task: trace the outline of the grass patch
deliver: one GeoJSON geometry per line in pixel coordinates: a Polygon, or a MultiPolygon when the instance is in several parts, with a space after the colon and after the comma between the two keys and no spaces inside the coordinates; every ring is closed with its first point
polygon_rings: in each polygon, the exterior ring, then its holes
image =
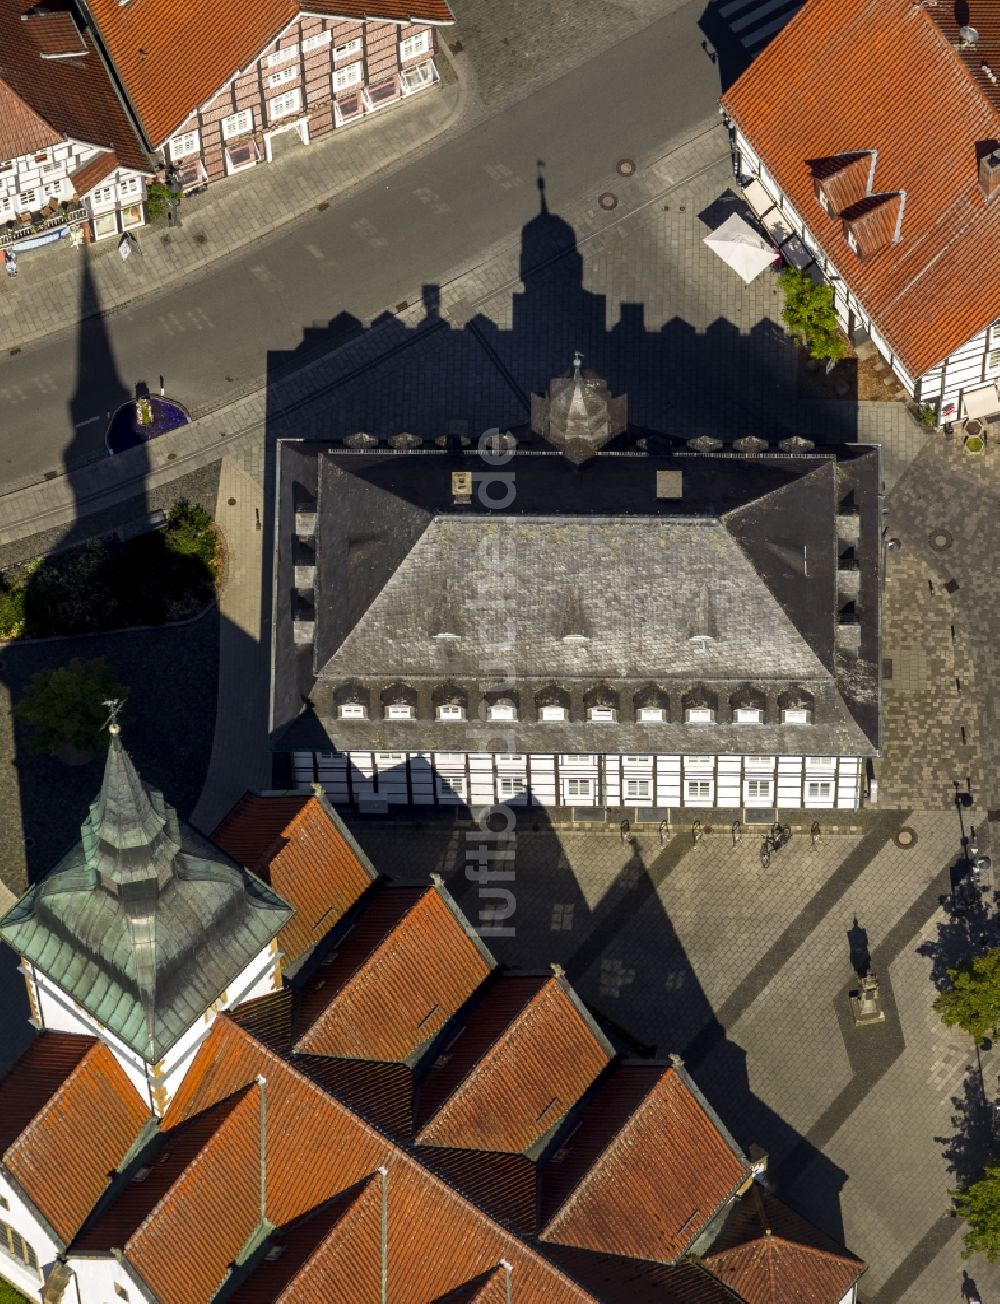
{"type": "Polygon", "coordinates": [[[10,1284],[0,1276],[0,1304],[28,1304],[28,1300],[10,1284]]]}
{"type": "Polygon", "coordinates": [[[0,575],[0,639],[31,638],[101,632],[143,625],[158,625],[199,614],[214,598],[220,567],[220,538],[211,516],[202,508],[182,500],[172,506],[164,526],[124,542],[110,535],[58,554],[24,563],[0,575]]]}

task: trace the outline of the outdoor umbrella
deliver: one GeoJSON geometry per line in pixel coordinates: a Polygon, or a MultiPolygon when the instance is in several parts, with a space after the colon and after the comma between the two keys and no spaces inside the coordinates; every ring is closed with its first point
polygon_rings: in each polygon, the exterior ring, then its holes
{"type": "Polygon", "coordinates": [[[705,243],[748,283],[754,280],[764,268],[775,262],[776,254],[774,248],[758,235],[739,215],[733,213],[720,227],[705,238],[705,243]]]}

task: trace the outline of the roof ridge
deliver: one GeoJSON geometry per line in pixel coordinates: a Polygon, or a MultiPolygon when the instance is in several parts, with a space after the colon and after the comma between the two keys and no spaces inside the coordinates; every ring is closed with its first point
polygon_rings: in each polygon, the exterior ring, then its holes
{"type": "MultiPolygon", "coordinates": [[[[293,1298],[289,1293],[296,1285],[331,1239],[340,1236],[360,1215],[364,1208],[364,1203],[376,1186],[377,1169],[361,1179],[341,1215],[327,1233],[316,1242],[294,1274],[289,1279],[278,1297],[279,1301],[286,1297],[293,1298]]],[[[316,1214],[317,1210],[312,1210],[293,1222],[298,1223],[307,1220],[316,1214]]],[[[333,1197],[333,1200],[342,1199],[345,1192],[333,1197]]]]}
{"type": "MultiPolygon", "coordinates": [[[[299,809],[257,857],[250,869],[259,876],[261,869],[265,866],[270,867],[270,862],[291,839],[290,832],[299,825],[305,813],[315,800],[315,795],[295,794],[288,794],[288,799],[300,795],[304,798],[299,809]]],[[[269,799],[256,794],[247,793],[241,801],[252,800],[267,802],[269,799]]]]}
{"type": "Polygon", "coordinates": [[[7,1156],[17,1151],[22,1143],[40,1122],[43,1114],[47,1113],[56,1102],[64,1097],[70,1086],[81,1072],[91,1055],[103,1048],[114,1063],[118,1064],[113,1055],[99,1038],[87,1034],[69,1034],[91,1042],[75,1065],[58,1086],[39,1107],[17,1137],[10,1144],[0,1157],[0,1161],[6,1161],[7,1156]]]}

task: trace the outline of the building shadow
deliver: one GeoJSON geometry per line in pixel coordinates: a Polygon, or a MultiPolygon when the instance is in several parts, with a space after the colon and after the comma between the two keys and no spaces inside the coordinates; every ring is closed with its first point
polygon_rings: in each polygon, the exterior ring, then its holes
{"type": "MultiPolygon", "coordinates": [[[[773,9],[767,5],[734,5],[731,0],[711,0],[702,13],[698,25],[705,37],[703,45],[717,67],[721,94],[728,90],[777,33],[777,26],[767,33],[767,39],[748,47],[744,44],[745,40],[753,41],[754,30],[769,27],[773,9]],[[755,17],[755,10],[760,10],[760,17],[755,17]]],[[[791,16],[795,9],[789,8],[787,17],[791,16]]]]}

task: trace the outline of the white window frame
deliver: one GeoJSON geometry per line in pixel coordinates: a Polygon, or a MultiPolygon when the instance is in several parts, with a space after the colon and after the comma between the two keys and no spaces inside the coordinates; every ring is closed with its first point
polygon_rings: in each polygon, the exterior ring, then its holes
{"type": "Polygon", "coordinates": [[[685,791],[687,800],[696,799],[711,799],[712,795],[712,779],[691,779],[689,778],[685,780],[685,791]]]}
{"type": "Polygon", "coordinates": [[[254,125],[252,108],[248,108],[224,117],[221,121],[221,130],[223,139],[227,141],[235,137],[252,131],[254,125]]]}
{"type": "Polygon", "coordinates": [[[1000,348],[993,348],[987,353],[985,368],[987,375],[995,375],[1000,369],[1000,348]]]}
{"type": "Polygon", "coordinates": [[[40,1279],[42,1275],[39,1265],[36,1251],[31,1243],[11,1225],[4,1221],[0,1221],[0,1252],[23,1269],[33,1273],[40,1279]],[[16,1242],[21,1246],[18,1250],[16,1242]]]}
{"type": "Polygon", "coordinates": [[[526,788],[526,781],[522,776],[508,775],[500,775],[497,781],[497,789],[499,797],[511,798],[524,795],[526,788]]]}
{"type": "Polygon", "coordinates": [[[436,709],[436,719],[439,721],[465,720],[465,708],[457,704],[451,703],[438,705],[436,709]]]}
{"type": "Polygon", "coordinates": [[[289,83],[298,79],[299,75],[299,70],[297,66],[291,66],[282,68],[275,72],[270,74],[268,78],[268,84],[271,89],[289,83]]]}
{"type": "Polygon", "coordinates": [[[517,718],[517,712],[513,704],[505,703],[494,703],[489,705],[487,714],[490,721],[515,721],[517,718]]]}
{"type": "Polygon", "coordinates": [[[734,722],[739,723],[762,723],[763,713],[761,709],[756,707],[752,708],[748,707],[737,707],[734,711],[734,722]]]}
{"type": "Polygon", "coordinates": [[[557,705],[545,705],[540,708],[539,713],[539,717],[541,721],[565,721],[567,718],[567,708],[557,705]]]}
{"type": "Polygon", "coordinates": [[[228,175],[256,166],[260,159],[260,152],[254,139],[244,142],[239,142],[231,145],[227,144],[225,148],[227,172],[228,175]],[[233,157],[232,150],[244,150],[248,150],[252,156],[244,162],[236,162],[233,157]]]}
{"type": "Polygon", "coordinates": [[[406,753],[402,752],[391,752],[389,753],[375,753],[375,763],[380,768],[384,765],[388,767],[393,767],[405,761],[406,757],[406,753]]]}
{"type": "Polygon", "coordinates": [[[430,52],[431,46],[430,32],[425,29],[424,31],[402,39],[400,43],[399,56],[401,62],[419,57],[430,52]]]}
{"type": "Polygon", "coordinates": [[[773,773],[774,767],[774,758],[770,756],[749,755],[744,757],[744,765],[745,769],[763,769],[773,773]]]}
{"type": "Polygon", "coordinates": [[[570,777],[563,780],[566,798],[589,799],[593,798],[593,780],[588,777],[570,777]]]}
{"type": "Polygon", "coordinates": [[[385,709],[385,718],[395,720],[412,720],[414,717],[414,709],[411,704],[399,703],[388,704],[385,709]]]}
{"type": "Polygon", "coordinates": [[[267,56],[266,62],[266,66],[270,68],[282,66],[298,56],[299,48],[298,43],[296,42],[273,53],[267,56]]]}
{"type": "Polygon", "coordinates": [[[62,197],[64,187],[62,179],[51,181],[42,181],[43,198],[47,199],[62,197]]]}
{"type": "Polygon", "coordinates": [[[300,111],[302,103],[302,96],[300,87],[295,87],[273,98],[268,101],[268,121],[273,122],[292,115],[300,111]]]}
{"type": "Polygon", "coordinates": [[[332,34],[331,30],[327,29],[319,33],[303,39],[301,47],[304,54],[332,43],[332,34]]]}
{"type": "Polygon", "coordinates": [[[686,709],[686,723],[693,724],[705,724],[714,722],[715,717],[715,713],[713,709],[705,707],[691,707],[686,709]]]}
{"type": "Polygon", "coordinates": [[[363,49],[363,42],[362,38],[358,37],[334,48],[333,57],[336,62],[361,54],[363,49]]]}
{"type": "Polygon", "coordinates": [[[94,239],[103,239],[119,234],[118,217],[114,208],[95,214],[93,218],[94,239]]]}
{"type": "Polygon", "coordinates": [[[116,200],[115,194],[116,188],[112,182],[94,188],[90,196],[92,208],[96,211],[109,209],[114,207],[116,200]]]}
{"type": "Polygon", "coordinates": [[[400,71],[400,84],[401,92],[404,96],[416,93],[434,84],[437,79],[436,67],[432,59],[421,63],[409,65],[400,71]]]}
{"type": "Polygon", "coordinates": [[[436,775],[436,792],[439,799],[452,797],[463,802],[467,797],[467,780],[465,774],[461,775],[449,776],[436,775]]]}
{"type": "Polygon", "coordinates": [[[525,754],[497,754],[495,758],[498,763],[503,764],[523,764],[525,760],[525,754]]]}
{"type": "Polygon", "coordinates": [[[342,703],[339,708],[338,714],[338,718],[342,720],[362,720],[367,719],[367,708],[361,703],[342,703]]]}
{"type": "Polygon", "coordinates": [[[625,783],[625,799],[636,801],[647,800],[650,796],[652,782],[648,779],[626,778],[625,783]]]}
{"type": "Polygon", "coordinates": [[[121,200],[126,201],[135,197],[141,197],[142,192],[141,179],[138,177],[129,177],[121,178],[118,183],[118,195],[121,200]]]}
{"type": "Polygon", "coordinates": [[[348,96],[344,99],[334,99],[335,123],[338,128],[363,119],[366,113],[364,96],[362,91],[355,91],[352,96],[348,96]],[[351,99],[355,99],[357,103],[356,111],[348,114],[344,111],[346,103],[351,99]]]}
{"type": "Polygon", "coordinates": [[[588,718],[590,722],[599,723],[614,723],[617,718],[617,711],[613,708],[605,706],[593,706],[588,709],[588,718]]]}
{"type": "Polygon", "coordinates": [[[665,713],[663,707],[640,707],[637,711],[637,723],[662,723],[665,717],[665,713]]]}
{"type": "Polygon", "coordinates": [[[25,190],[18,195],[19,211],[28,211],[36,207],[38,198],[36,186],[25,190]]]}
{"type": "Polygon", "coordinates": [[[332,83],[334,92],[350,89],[361,85],[363,80],[363,63],[359,60],[346,65],[342,68],[335,69],[332,75],[332,83]]]}
{"type": "Polygon", "coordinates": [[[837,756],[806,756],[806,769],[835,770],[837,761],[837,756]]]}
{"type": "Polygon", "coordinates": [[[782,711],[782,724],[810,724],[812,713],[808,708],[787,708],[782,711]]]}
{"type": "Polygon", "coordinates": [[[806,794],[807,800],[821,800],[832,799],[833,795],[833,779],[828,780],[809,780],[806,784],[806,794]]]}
{"type": "Polygon", "coordinates": [[[772,778],[754,777],[745,780],[745,799],[747,803],[754,802],[761,802],[770,804],[772,798],[773,782],[772,778]]]}
{"type": "Polygon", "coordinates": [[[566,767],[574,765],[593,766],[595,759],[592,754],[564,754],[559,757],[559,764],[566,767]]]}
{"type": "Polygon", "coordinates": [[[198,154],[201,148],[200,133],[197,128],[180,133],[169,140],[168,147],[171,161],[175,161],[198,154]]]}

